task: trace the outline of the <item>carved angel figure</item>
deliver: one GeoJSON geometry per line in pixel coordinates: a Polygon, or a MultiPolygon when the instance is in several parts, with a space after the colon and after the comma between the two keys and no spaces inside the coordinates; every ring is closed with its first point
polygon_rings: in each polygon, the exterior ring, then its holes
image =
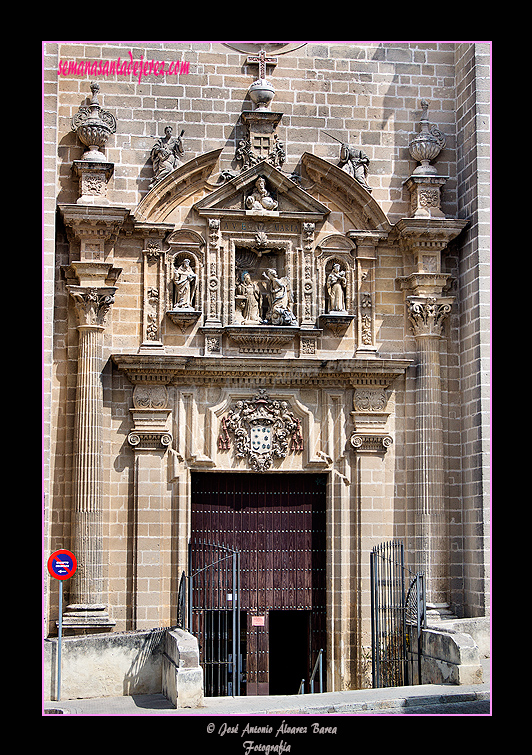
{"type": "Polygon", "coordinates": [[[343,142],[340,152],[340,159],[339,166],[356,180],[368,191],[372,191],[366,181],[369,163],[369,159],[363,151],[347,144],[343,142]]]}
{"type": "Polygon", "coordinates": [[[258,284],[252,280],[249,272],[245,271],[242,275],[242,281],[238,288],[239,293],[244,297],[242,315],[244,323],[261,323],[260,302],[260,294],[258,284]]]}
{"type": "Polygon", "coordinates": [[[297,325],[297,320],[290,310],[290,305],[293,300],[293,298],[287,277],[279,278],[275,269],[267,269],[263,274],[267,281],[269,307],[266,319],[273,325],[297,325]]]}

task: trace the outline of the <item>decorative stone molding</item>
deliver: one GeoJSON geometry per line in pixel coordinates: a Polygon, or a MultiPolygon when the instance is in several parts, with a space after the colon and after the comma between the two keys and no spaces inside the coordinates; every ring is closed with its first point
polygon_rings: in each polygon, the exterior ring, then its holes
{"type": "Polygon", "coordinates": [[[353,404],[354,410],[351,414],[355,428],[350,438],[350,444],[356,452],[383,453],[393,444],[393,437],[383,430],[391,413],[387,411],[388,395],[384,388],[357,387],[354,391],[353,398],[353,404]]]}
{"type": "Polygon", "coordinates": [[[77,204],[84,205],[109,205],[109,201],[107,198],[107,189],[109,181],[114,171],[114,164],[107,162],[99,162],[84,160],[74,161],[72,165],[72,170],[79,180],[79,185],[80,195],[77,200],[77,204]]]}
{"type": "Polygon", "coordinates": [[[87,206],[75,205],[59,205],[59,210],[67,228],[67,233],[71,246],[71,261],[79,249],[79,260],[86,262],[104,261],[116,239],[120,230],[129,214],[129,210],[119,207],[87,206]]]}
{"type": "Polygon", "coordinates": [[[407,296],[408,317],[413,335],[417,338],[422,336],[441,337],[444,323],[450,312],[454,297],[425,297],[407,296]]]}
{"type": "Polygon", "coordinates": [[[351,436],[350,443],[355,451],[363,453],[385,453],[389,447],[393,444],[393,439],[391,435],[374,433],[368,434],[362,434],[354,432],[351,436]]]}
{"type": "Polygon", "coordinates": [[[438,176],[433,176],[411,175],[404,183],[411,196],[411,216],[415,218],[434,218],[441,219],[446,217],[440,207],[441,197],[441,189],[446,182],[448,177],[438,176]]]}
{"type": "Polygon", "coordinates": [[[139,451],[164,450],[172,443],[172,436],[166,427],[171,410],[167,408],[168,400],[167,390],[165,385],[155,385],[136,385],[133,394],[133,407],[130,411],[134,425],[128,436],[128,443],[139,451]]]}
{"type": "Polygon", "coordinates": [[[219,438],[219,450],[226,450],[230,448],[230,436],[233,434],[237,457],[246,459],[251,469],[260,472],[268,471],[276,458],[285,458],[289,450],[295,452],[304,450],[304,443],[301,431],[301,423],[291,410],[288,402],[280,400],[271,400],[263,388],[250,401],[240,400],[234,406],[221,420],[221,432],[219,438]]]}
{"type": "Polygon", "coordinates": [[[259,326],[255,327],[251,326],[228,326],[225,330],[231,341],[238,344],[240,353],[262,353],[275,354],[280,353],[283,348],[287,348],[292,342],[294,338],[299,332],[299,328],[290,326],[259,326]]]}
{"type": "Polygon", "coordinates": [[[68,286],[69,291],[74,301],[76,310],[80,326],[104,329],[106,322],[106,318],[114,301],[114,295],[117,289],[115,287],[95,288],[87,288],[80,286],[68,286]]]}
{"type": "Polygon", "coordinates": [[[357,322],[358,326],[357,339],[357,353],[364,354],[372,354],[377,352],[375,325],[376,278],[377,248],[378,243],[387,238],[387,232],[372,232],[351,230],[345,235],[356,243],[357,271],[357,322]]]}

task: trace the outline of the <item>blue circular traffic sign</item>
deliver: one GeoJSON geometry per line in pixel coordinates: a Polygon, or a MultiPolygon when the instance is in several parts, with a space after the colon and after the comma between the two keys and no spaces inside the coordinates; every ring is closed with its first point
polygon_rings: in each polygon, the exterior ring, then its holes
{"type": "Polygon", "coordinates": [[[51,576],[59,580],[64,580],[72,577],[76,570],[77,566],[77,560],[73,553],[64,549],[53,552],[48,560],[48,570],[51,576]]]}

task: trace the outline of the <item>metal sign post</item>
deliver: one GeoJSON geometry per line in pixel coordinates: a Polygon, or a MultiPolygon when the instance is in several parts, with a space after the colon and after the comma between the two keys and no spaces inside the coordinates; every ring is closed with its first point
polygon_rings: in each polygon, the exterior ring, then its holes
{"type": "Polygon", "coordinates": [[[73,553],[64,549],[53,552],[48,560],[48,570],[51,576],[59,581],[59,609],[58,632],[57,678],[57,701],[60,701],[61,693],[61,658],[62,636],[62,613],[63,591],[63,581],[73,576],[77,567],[77,560],[73,553]]]}

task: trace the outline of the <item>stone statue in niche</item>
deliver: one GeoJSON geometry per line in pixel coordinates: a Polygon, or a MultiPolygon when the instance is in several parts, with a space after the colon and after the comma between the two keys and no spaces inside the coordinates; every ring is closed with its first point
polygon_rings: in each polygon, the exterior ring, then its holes
{"type": "Polygon", "coordinates": [[[267,323],[273,325],[284,325],[293,326],[297,325],[297,321],[290,309],[293,298],[287,277],[279,277],[276,270],[270,268],[262,273],[267,282],[267,293],[269,306],[266,318],[267,323]]]}
{"type": "Polygon", "coordinates": [[[326,286],[329,298],[329,312],[346,312],[345,294],[346,282],[346,271],[341,269],[340,263],[335,263],[327,278],[326,286]]]}
{"type": "Polygon", "coordinates": [[[237,293],[242,311],[242,319],[244,324],[259,324],[262,322],[261,315],[261,295],[258,284],[252,280],[249,272],[245,270],[242,274],[241,281],[237,287],[237,293]]]}
{"type": "Polygon", "coordinates": [[[150,190],[157,183],[181,165],[180,156],[184,154],[183,139],[184,131],[183,129],[178,137],[171,136],[173,130],[171,126],[165,126],[165,136],[160,138],[153,147],[150,154],[153,166],[154,174],[154,178],[150,185],[150,190]]]}
{"type": "Polygon", "coordinates": [[[277,210],[278,204],[276,200],[271,195],[267,189],[265,179],[260,175],[255,182],[255,186],[251,194],[246,197],[245,204],[247,210],[261,211],[260,212],[277,210]]]}
{"type": "Polygon", "coordinates": [[[197,280],[197,275],[192,268],[189,258],[185,258],[181,264],[174,270],[173,277],[174,291],[173,310],[194,310],[193,304],[196,290],[197,280]]]}
{"type": "Polygon", "coordinates": [[[370,161],[366,154],[361,150],[347,144],[343,143],[340,150],[340,158],[339,167],[350,175],[370,193],[372,190],[366,180],[370,161]]]}

